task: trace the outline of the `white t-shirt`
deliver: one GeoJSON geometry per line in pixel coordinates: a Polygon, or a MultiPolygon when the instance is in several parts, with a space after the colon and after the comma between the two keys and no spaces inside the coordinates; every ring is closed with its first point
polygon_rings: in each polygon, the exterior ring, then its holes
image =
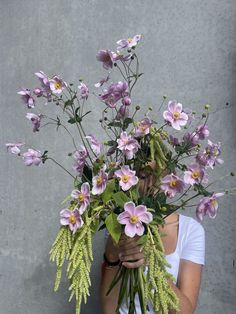
{"type": "MultiPolygon", "coordinates": [[[[175,280],[175,284],[177,282],[180,260],[181,259],[189,260],[195,263],[205,265],[205,232],[203,226],[199,222],[192,218],[179,214],[179,221],[178,236],[176,248],[174,252],[170,254],[166,255],[166,260],[171,266],[171,268],[167,267],[167,271],[174,276],[175,280]]],[[[135,297],[136,314],[141,314],[140,306],[138,296],[137,294],[135,297]]],[[[120,309],[120,314],[126,314],[129,312],[124,301],[120,309]]],[[[149,309],[148,314],[154,314],[151,303],[148,303],[150,311],[149,309]]],[[[107,231],[105,233],[105,237],[109,237],[107,231]]],[[[147,266],[146,269],[147,272],[147,266]]]]}

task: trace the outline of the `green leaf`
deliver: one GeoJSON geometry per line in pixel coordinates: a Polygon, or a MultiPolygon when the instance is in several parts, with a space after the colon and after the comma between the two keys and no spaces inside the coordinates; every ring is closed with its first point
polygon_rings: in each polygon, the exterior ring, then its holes
{"type": "Polygon", "coordinates": [[[145,233],[144,235],[140,237],[140,239],[136,242],[138,245],[142,245],[146,243],[147,239],[147,235],[145,233]]]}
{"type": "Polygon", "coordinates": [[[108,141],[104,142],[105,145],[109,146],[113,146],[117,144],[117,142],[113,140],[108,141]]]}
{"type": "Polygon", "coordinates": [[[139,188],[138,183],[137,185],[133,187],[130,191],[131,191],[132,198],[136,203],[138,201],[139,195],[139,188]]]}
{"type": "Polygon", "coordinates": [[[108,182],[105,190],[102,194],[101,197],[102,197],[102,201],[105,203],[106,203],[111,199],[113,192],[114,194],[115,182],[113,178],[112,180],[108,180],[110,181],[108,182]]]}
{"type": "Polygon", "coordinates": [[[123,123],[123,130],[127,129],[129,125],[129,124],[133,123],[133,119],[129,117],[125,118],[125,119],[123,123]]]}
{"type": "Polygon", "coordinates": [[[73,105],[73,101],[70,99],[66,101],[65,100],[64,107],[65,108],[69,106],[73,105]]]}
{"type": "Polygon", "coordinates": [[[114,213],[110,213],[112,214],[108,215],[105,221],[106,227],[111,236],[116,243],[118,243],[121,235],[122,229],[121,225],[117,220],[117,215],[114,213]]]}
{"type": "Polygon", "coordinates": [[[107,125],[109,126],[118,127],[122,127],[122,123],[118,121],[115,121],[111,122],[107,125]]]}
{"type": "Polygon", "coordinates": [[[120,191],[112,195],[112,197],[118,207],[123,208],[125,203],[129,201],[130,201],[130,199],[124,192],[120,191]]]}
{"type": "Polygon", "coordinates": [[[98,218],[93,224],[92,223],[90,227],[93,234],[94,233],[96,233],[94,232],[98,231],[98,229],[100,222],[98,218]]]}

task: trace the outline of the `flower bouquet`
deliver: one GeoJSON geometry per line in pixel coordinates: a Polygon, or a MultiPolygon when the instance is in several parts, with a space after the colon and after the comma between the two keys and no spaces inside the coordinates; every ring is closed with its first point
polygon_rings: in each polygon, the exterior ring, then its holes
{"type": "Polygon", "coordinates": [[[7,150],[12,153],[21,157],[26,165],[41,165],[48,161],[54,162],[71,177],[73,187],[71,193],[62,203],[64,207],[60,212],[60,228],[50,252],[50,259],[56,263],[57,268],[55,284],[55,292],[59,287],[63,265],[67,261],[66,273],[70,284],[70,300],[74,297],[76,301],[76,313],[79,314],[82,300],[86,303],[91,284],[90,272],[93,259],[92,240],[99,230],[106,228],[117,244],[123,231],[129,237],[140,236],[138,244],[143,247],[148,268],[145,273],[145,266],[134,269],[130,269],[120,266],[107,294],[120,281],[120,290],[116,313],[125,297],[130,314],[135,313],[134,297],[138,295],[142,314],[147,313],[149,299],[155,312],[166,314],[170,308],[178,311],[178,300],[167,281],[174,279],[166,270],[167,264],[158,226],[163,225],[167,216],[179,209],[196,206],[197,219],[202,220],[205,215],[215,218],[218,205],[218,198],[225,194],[230,194],[231,190],[216,193],[209,182],[209,174],[218,164],[222,164],[220,144],[209,140],[204,144],[209,135],[207,123],[211,108],[207,104],[200,114],[184,107],[174,99],[169,101],[164,97],[159,109],[148,108],[142,119],[135,118],[141,106],[132,104],[132,94],[134,86],[143,74],[140,70],[137,48],[141,36],[137,35],[132,38],[118,40],[116,52],[106,49],[98,51],[96,58],[108,73],[96,84],[93,93],[83,80],[79,80],[79,86],[75,88],[72,82],[68,84],[59,76],[50,77],[41,71],[35,73],[40,82],[40,86],[33,89],[24,88],[19,92],[26,107],[34,111],[26,113],[26,118],[32,122],[33,132],[39,132],[44,126],[53,125],[58,129],[63,128],[71,139],[72,149],[69,153],[73,164],[70,171],[46,151],[42,152],[36,149],[30,148],[22,152],[25,143],[6,143],[7,150]],[[107,139],[100,143],[94,134],[87,134],[84,126],[91,112],[88,101],[88,97],[94,97],[103,104],[99,123],[107,139]],[[55,105],[56,117],[50,117],[40,112],[35,113],[36,101],[41,100],[50,106],[55,105]],[[147,189],[145,194],[140,194],[140,184],[144,174],[154,176],[153,184],[147,189]],[[122,80],[110,83],[112,71],[118,71],[122,80]],[[165,106],[162,121],[156,121],[163,106],[165,106]],[[192,200],[201,197],[197,204],[193,204],[192,200]],[[79,138],[73,136],[72,127],[79,138]]]}

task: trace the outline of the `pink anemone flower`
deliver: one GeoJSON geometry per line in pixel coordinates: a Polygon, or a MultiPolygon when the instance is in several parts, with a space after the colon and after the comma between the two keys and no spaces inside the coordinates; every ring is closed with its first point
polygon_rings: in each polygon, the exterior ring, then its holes
{"type": "Polygon", "coordinates": [[[181,103],[177,103],[177,101],[173,100],[168,102],[168,110],[166,111],[164,111],[163,116],[165,120],[165,121],[169,122],[174,129],[179,130],[181,129],[181,126],[185,126],[186,125],[188,120],[188,116],[187,114],[183,112],[182,105],[181,103]]]}
{"type": "Polygon", "coordinates": [[[125,191],[126,191],[130,189],[130,188],[138,183],[138,177],[136,176],[135,175],[136,172],[131,170],[128,165],[124,165],[126,166],[122,166],[120,170],[115,171],[115,176],[121,180],[119,180],[119,184],[124,192],[125,191]]]}
{"type": "Polygon", "coordinates": [[[207,215],[211,218],[215,218],[216,216],[217,211],[218,207],[218,203],[217,198],[222,196],[225,194],[223,193],[213,193],[213,195],[211,196],[203,197],[205,198],[201,199],[199,205],[197,206],[196,213],[197,218],[201,221],[203,220],[203,216],[207,215]]]}
{"type": "Polygon", "coordinates": [[[176,194],[177,193],[182,193],[185,186],[185,185],[184,181],[177,176],[172,173],[173,174],[167,175],[162,179],[162,183],[160,187],[160,188],[168,197],[173,198],[176,194]]]}
{"type": "Polygon", "coordinates": [[[147,224],[151,222],[153,219],[153,217],[151,213],[147,211],[147,207],[143,205],[140,205],[136,206],[133,202],[128,202],[124,204],[124,212],[118,215],[117,219],[120,224],[124,224],[126,226],[125,227],[124,231],[126,235],[132,238],[133,237],[137,234],[137,235],[142,236],[144,232],[144,228],[143,223],[147,224]]]}
{"type": "Polygon", "coordinates": [[[61,218],[60,221],[61,225],[65,226],[68,225],[73,234],[77,231],[76,230],[82,227],[84,223],[82,219],[79,211],[77,208],[72,211],[66,208],[67,209],[63,209],[60,213],[61,218]]]}
{"type": "Polygon", "coordinates": [[[88,182],[86,182],[81,185],[81,190],[73,190],[71,194],[71,197],[77,200],[78,200],[80,206],[79,209],[80,214],[83,214],[87,207],[90,203],[90,186],[88,182]]]}

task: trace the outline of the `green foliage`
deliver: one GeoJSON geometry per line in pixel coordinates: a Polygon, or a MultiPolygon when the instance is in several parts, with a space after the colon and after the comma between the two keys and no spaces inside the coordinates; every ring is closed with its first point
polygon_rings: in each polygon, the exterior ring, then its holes
{"type": "Polygon", "coordinates": [[[149,225],[148,239],[147,239],[144,250],[146,259],[149,262],[146,280],[144,287],[144,294],[146,302],[149,298],[153,306],[155,312],[162,314],[168,314],[170,309],[178,311],[179,303],[178,305],[179,300],[169,285],[168,280],[174,280],[173,276],[166,271],[166,266],[170,266],[165,258],[163,245],[156,225],[149,225]]]}
{"type": "Polygon", "coordinates": [[[106,203],[111,199],[114,192],[115,185],[115,181],[116,180],[112,179],[108,181],[105,191],[103,192],[101,196],[102,198],[103,203],[106,203]]]}
{"type": "Polygon", "coordinates": [[[155,172],[156,172],[156,176],[159,180],[163,171],[166,167],[168,160],[168,154],[169,152],[161,137],[160,132],[156,128],[152,127],[150,131],[150,154],[151,160],[155,160],[157,166],[155,172]]]}
{"type": "Polygon", "coordinates": [[[56,262],[57,270],[54,291],[57,291],[59,287],[61,278],[62,271],[62,267],[64,263],[65,259],[69,259],[70,252],[72,247],[72,236],[71,232],[68,227],[66,227],[62,226],[60,229],[56,238],[49,253],[50,255],[50,261],[56,262]]]}
{"type": "Polygon", "coordinates": [[[125,130],[128,128],[129,124],[133,123],[133,119],[129,117],[126,117],[128,118],[124,118],[126,119],[124,120],[122,129],[125,130]]]}
{"type": "Polygon", "coordinates": [[[92,232],[89,226],[84,226],[83,230],[79,234],[76,239],[70,256],[68,265],[67,270],[67,275],[70,280],[71,278],[71,283],[69,289],[71,292],[70,296],[69,301],[75,296],[76,304],[76,314],[80,314],[81,303],[83,298],[85,305],[87,302],[87,297],[90,296],[89,289],[91,285],[90,275],[91,267],[91,261],[93,260],[92,245],[92,232]]]}
{"type": "Polygon", "coordinates": [[[121,235],[122,229],[121,225],[117,220],[117,215],[114,213],[112,213],[108,215],[105,221],[106,227],[108,231],[111,235],[111,236],[116,243],[118,243],[121,235]]]}
{"type": "Polygon", "coordinates": [[[114,200],[117,207],[123,208],[125,203],[129,201],[130,201],[130,199],[124,192],[120,191],[112,195],[112,199],[114,200]]]}
{"type": "Polygon", "coordinates": [[[50,251],[50,260],[56,262],[57,267],[57,271],[55,285],[55,292],[59,287],[63,265],[65,260],[68,260],[67,271],[67,276],[70,281],[69,291],[71,291],[69,302],[74,296],[76,301],[76,314],[80,314],[80,310],[82,299],[86,304],[89,294],[89,289],[91,285],[90,275],[91,267],[91,263],[93,259],[92,244],[92,235],[96,232],[100,222],[94,218],[93,219],[85,216],[85,225],[73,235],[68,226],[61,227],[50,251]]]}

